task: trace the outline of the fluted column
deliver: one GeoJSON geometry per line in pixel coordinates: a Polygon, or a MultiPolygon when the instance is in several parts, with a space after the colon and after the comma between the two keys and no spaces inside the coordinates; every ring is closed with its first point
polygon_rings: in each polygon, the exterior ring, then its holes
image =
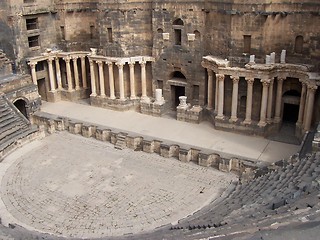
{"type": "Polygon", "coordinates": [[[219,119],[223,119],[224,117],[223,113],[224,109],[224,84],[225,76],[222,74],[217,74],[216,76],[219,83],[219,88],[218,93],[219,91],[218,106],[218,111],[217,118],[219,119]]]}
{"type": "Polygon", "coordinates": [[[275,122],[278,123],[281,121],[281,111],[282,99],[283,83],[284,79],[282,78],[278,78],[278,83],[277,90],[276,101],[275,118],[275,122]]]}
{"type": "Polygon", "coordinates": [[[141,67],[141,77],[142,91],[142,95],[141,99],[145,101],[148,100],[147,94],[147,90],[146,75],[146,61],[140,61],[139,63],[141,67]]]}
{"type": "Polygon", "coordinates": [[[37,77],[36,70],[35,68],[37,63],[33,62],[30,62],[29,65],[31,69],[31,74],[33,83],[36,85],[37,85],[37,77]]]}
{"type": "Polygon", "coordinates": [[[94,96],[93,97],[97,96],[96,91],[96,82],[95,77],[94,62],[93,60],[89,60],[90,67],[90,71],[91,89],[92,92],[90,96],[94,96]]]}
{"type": "Polygon", "coordinates": [[[273,100],[273,84],[274,82],[272,78],[270,81],[268,96],[267,114],[267,123],[271,123],[272,121],[272,116],[273,100]]]}
{"type": "Polygon", "coordinates": [[[56,72],[57,86],[60,91],[62,88],[62,84],[61,71],[60,67],[59,58],[57,57],[56,56],[55,61],[56,72]]]}
{"type": "Polygon", "coordinates": [[[122,63],[116,63],[117,67],[118,65],[119,77],[119,82],[120,96],[120,100],[125,100],[124,89],[124,83],[123,72],[123,68],[124,64],[122,63]]]}
{"type": "Polygon", "coordinates": [[[65,57],[64,59],[66,63],[67,76],[68,90],[68,91],[72,91],[73,86],[72,85],[72,77],[71,72],[70,61],[70,57],[65,57]]]}
{"type": "Polygon", "coordinates": [[[73,63],[74,73],[75,85],[75,89],[78,90],[80,89],[80,85],[79,74],[77,61],[78,57],[72,57],[73,63]]]}
{"type": "Polygon", "coordinates": [[[261,80],[262,86],[263,86],[262,93],[261,105],[260,114],[260,120],[258,124],[258,126],[262,127],[266,126],[266,116],[267,110],[268,94],[268,90],[270,82],[270,80],[261,80]]]}
{"type": "Polygon", "coordinates": [[[105,92],[105,82],[104,77],[103,64],[105,64],[101,61],[96,61],[98,65],[99,69],[99,76],[100,92],[100,96],[102,97],[106,97],[105,92]]]}
{"type": "Polygon", "coordinates": [[[207,69],[208,75],[208,100],[207,109],[210,110],[212,109],[213,91],[213,73],[211,69],[207,69]]]}
{"type": "Polygon", "coordinates": [[[313,84],[309,85],[308,86],[308,99],[306,109],[305,115],[306,113],[306,119],[304,123],[303,123],[305,132],[306,131],[309,131],[311,127],[312,116],[313,112],[314,103],[316,88],[317,90],[317,86],[313,84]]]}
{"type": "Polygon", "coordinates": [[[48,65],[49,75],[50,90],[51,92],[55,92],[55,82],[53,68],[53,63],[52,65],[53,58],[51,57],[50,56],[47,60],[48,65]]]}
{"type": "Polygon", "coordinates": [[[296,124],[297,126],[301,126],[303,121],[304,112],[305,110],[306,98],[307,86],[305,82],[301,82],[302,86],[302,88],[300,100],[299,109],[298,120],[296,124]]]}
{"type": "Polygon", "coordinates": [[[249,78],[251,79],[246,79],[247,83],[247,91],[246,108],[246,115],[245,119],[243,123],[246,124],[251,124],[252,120],[251,118],[252,116],[252,108],[253,90],[254,78],[249,78]]]}
{"type": "Polygon", "coordinates": [[[131,62],[129,63],[130,73],[130,90],[131,96],[130,94],[130,99],[136,99],[135,86],[135,74],[134,72],[135,62],[131,62]]]}
{"type": "Polygon", "coordinates": [[[115,99],[115,93],[114,80],[113,67],[113,63],[111,62],[107,62],[108,67],[109,79],[110,96],[110,99],[115,99]]]}
{"type": "Polygon", "coordinates": [[[81,56],[81,71],[82,81],[82,85],[84,89],[87,89],[87,82],[86,67],[85,60],[85,56],[81,56]]]}
{"type": "Polygon", "coordinates": [[[236,122],[238,120],[237,116],[238,98],[239,79],[239,78],[240,77],[235,76],[230,78],[232,78],[233,85],[232,98],[232,106],[231,117],[230,119],[232,122],[236,122]]]}

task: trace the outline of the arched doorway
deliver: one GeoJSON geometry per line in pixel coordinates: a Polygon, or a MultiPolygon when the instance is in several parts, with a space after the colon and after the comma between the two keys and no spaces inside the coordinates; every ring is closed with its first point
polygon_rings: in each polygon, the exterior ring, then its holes
{"type": "Polygon", "coordinates": [[[185,90],[186,82],[186,78],[180,71],[176,71],[171,74],[171,79],[169,80],[171,84],[171,104],[173,110],[174,108],[174,111],[179,104],[179,98],[180,96],[184,96],[186,95],[185,90]]]}
{"type": "Polygon", "coordinates": [[[25,105],[27,105],[25,101],[21,99],[20,99],[16,101],[15,100],[14,104],[17,109],[28,119],[27,106],[25,105]]]}
{"type": "Polygon", "coordinates": [[[283,94],[283,116],[282,118],[283,122],[288,123],[294,124],[297,122],[299,113],[300,93],[296,90],[289,90],[283,94]]]}

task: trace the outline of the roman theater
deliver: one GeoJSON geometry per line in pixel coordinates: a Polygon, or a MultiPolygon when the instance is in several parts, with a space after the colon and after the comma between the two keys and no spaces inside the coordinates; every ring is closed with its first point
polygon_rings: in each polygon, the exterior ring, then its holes
{"type": "Polygon", "coordinates": [[[320,2],[314,0],[116,0],[1,0],[0,8],[0,239],[8,240],[65,239],[160,239],[317,239],[320,232],[320,46],[320,2]]]}

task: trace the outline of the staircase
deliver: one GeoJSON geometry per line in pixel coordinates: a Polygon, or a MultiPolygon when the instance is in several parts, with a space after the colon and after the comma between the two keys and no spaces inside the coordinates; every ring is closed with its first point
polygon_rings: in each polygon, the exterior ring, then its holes
{"type": "Polygon", "coordinates": [[[114,147],[115,147],[115,149],[121,150],[125,148],[126,148],[126,144],[125,139],[126,141],[126,135],[128,134],[123,133],[119,133],[117,136],[117,140],[114,147]]]}
{"type": "Polygon", "coordinates": [[[38,130],[31,126],[29,122],[15,107],[12,103],[7,100],[4,94],[0,94],[0,151],[4,150],[5,148],[13,143],[17,140],[24,137],[29,134],[38,130]]]}

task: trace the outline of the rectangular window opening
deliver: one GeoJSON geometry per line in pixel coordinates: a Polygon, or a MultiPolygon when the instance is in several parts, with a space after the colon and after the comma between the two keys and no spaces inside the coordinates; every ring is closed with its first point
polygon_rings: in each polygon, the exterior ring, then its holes
{"type": "Polygon", "coordinates": [[[108,36],[108,42],[111,43],[113,42],[113,37],[112,34],[113,36],[112,32],[112,28],[107,28],[108,36]]]}
{"type": "Polygon", "coordinates": [[[181,29],[174,29],[175,37],[175,45],[181,45],[181,29]]]}
{"type": "Polygon", "coordinates": [[[90,27],[90,39],[93,39],[94,38],[94,34],[95,28],[92,24],[90,27]]]}
{"type": "Polygon", "coordinates": [[[35,47],[39,46],[39,35],[35,35],[37,36],[32,36],[28,37],[29,48],[35,47]]]}
{"type": "Polygon", "coordinates": [[[65,40],[65,27],[64,26],[60,26],[61,39],[64,40],[65,40]]]}
{"type": "Polygon", "coordinates": [[[193,85],[193,99],[195,100],[199,100],[199,86],[197,85],[193,85]]]}
{"type": "Polygon", "coordinates": [[[45,69],[44,65],[44,61],[41,61],[37,63],[35,68],[36,70],[36,72],[43,71],[45,69]]]}
{"type": "Polygon", "coordinates": [[[244,35],[244,40],[243,38],[244,42],[244,47],[243,52],[249,54],[251,53],[251,35],[244,35]]]}
{"type": "Polygon", "coordinates": [[[31,19],[26,19],[26,26],[27,30],[31,30],[38,29],[38,18],[29,18],[31,19]]]}

